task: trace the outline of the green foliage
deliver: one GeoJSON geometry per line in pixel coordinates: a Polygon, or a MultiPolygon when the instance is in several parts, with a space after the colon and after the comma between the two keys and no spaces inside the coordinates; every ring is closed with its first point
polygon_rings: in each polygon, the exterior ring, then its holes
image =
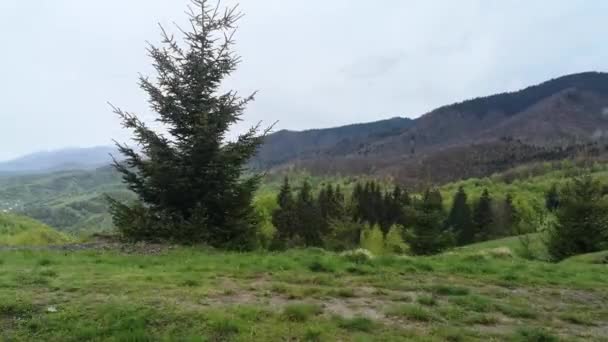
{"type": "Polygon", "coordinates": [[[447,227],[453,231],[456,237],[458,244],[462,245],[474,242],[475,233],[473,223],[471,217],[471,211],[467,201],[467,195],[463,187],[460,186],[453,200],[453,204],[446,222],[447,227]]]}
{"type": "Polygon", "coordinates": [[[488,239],[494,223],[494,218],[492,210],[492,199],[487,189],[484,189],[482,194],[475,206],[473,213],[473,223],[475,228],[475,232],[474,239],[477,241],[489,240],[488,239]]]}
{"type": "Polygon", "coordinates": [[[304,246],[321,246],[324,233],[324,224],[318,204],[314,196],[312,188],[309,182],[305,180],[302,185],[296,197],[295,210],[296,220],[294,224],[294,228],[296,232],[296,236],[302,239],[304,246]]]}
{"type": "Polygon", "coordinates": [[[361,236],[360,240],[361,248],[368,250],[375,255],[381,255],[385,253],[385,244],[384,235],[378,224],[373,226],[368,226],[361,232],[361,236]]]}
{"type": "Polygon", "coordinates": [[[139,200],[129,205],[109,197],[110,210],[116,226],[124,237],[131,240],[172,240],[183,243],[203,242],[215,247],[244,250],[254,248],[257,242],[257,216],[252,205],[254,194],[260,181],[260,176],[244,177],[246,164],[262,143],[263,136],[258,135],[258,127],[254,127],[234,141],[226,142],[225,137],[231,126],[239,121],[248,103],[253,100],[253,95],[242,99],[233,91],[223,92],[220,83],[238,67],[239,59],[231,50],[234,43],[231,33],[241,15],[230,9],[217,17],[204,1],[195,1],[196,13],[191,14],[192,31],[184,34],[185,48],[163,31],[163,48],[150,46],[149,52],[157,72],[156,83],[142,75],[139,86],[148,93],[152,109],[158,114],[158,120],[166,127],[166,135],[154,131],[133,114],[115,107],[115,112],[122,119],[124,127],[133,131],[134,139],[141,149],[142,155],[126,145],[116,144],[127,161],[113,163],[116,170],[122,174],[123,180],[139,200]]]}
{"type": "Polygon", "coordinates": [[[557,186],[556,184],[553,184],[549,190],[545,193],[545,205],[548,210],[552,212],[556,210],[559,206],[559,195],[558,191],[557,186]]]}
{"type": "Polygon", "coordinates": [[[345,217],[342,219],[335,219],[330,221],[329,226],[329,232],[324,240],[324,244],[327,249],[335,251],[342,251],[354,249],[360,246],[360,238],[363,231],[366,227],[363,223],[356,221],[349,217],[345,217]]]}
{"type": "Polygon", "coordinates": [[[405,242],[403,238],[405,230],[402,226],[398,225],[392,225],[389,230],[385,237],[385,246],[384,250],[389,253],[400,255],[398,254],[406,254],[409,250],[409,246],[405,242]]]}
{"type": "Polygon", "coordinates": [[[554,260],[561,260],[570,256],[599,251],[608,248],[608,201],[604,197],[600,183],[587,175],[575,178],[563,188],[560,194],[560,205],[556,212],[557,223],[550,232],[547,244],[549,252],[554,260]]]}
{"type": "Polygon", "coordinates": [[[299,241],[298,231],[296,205],[289,180],[286,176],[277,196],[277,201],[278,206],[272,214],[272,222],[276,230],[272,247],[274,249],[279,249],[287,247],[291,245],[296,245],[299,241]]]}
{"type": "Polygon", "coordinates": [[[445,216],[442,203],[441,196],[438,190],[427,190],[424,195],[423,200],[418,206],[414,213],[415,217],[413,226],[405,233],[405,240],[408,244],[412,253],[419,255],[427,255],[440,253],[455,244],[455,239],[453,234],[445,228],[445,216]]]}

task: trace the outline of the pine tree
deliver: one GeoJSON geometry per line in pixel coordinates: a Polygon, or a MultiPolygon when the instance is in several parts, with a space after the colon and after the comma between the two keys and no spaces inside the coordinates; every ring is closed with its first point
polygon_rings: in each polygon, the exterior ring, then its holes
{"type": "Polygon", "coordinates": [[[298,236],[302,238],[303,242],[306,246],[322,246],[322,238],[326,233],[320,211],[312,192],[312,187],[310,183],[305,180],[302,185],[297,195],[295,207],[296,217],[295,229],[297,232],[298,236]]]}
{"type": "Polygon", "coordinates": [[[515,207],[513,203],[513,199],[511,194],[507,194],[504,200],[497,200],[492,202],[492,216],[494,221],[488,239],[494,239],[511,235],[515,232],[516,217],[517,215],[515,207]]]}
{"type": "Polygon", "coordinates": [[[285,247],[297,240],[297,232],[295,231],[296,225],[296,209],[292,191],[288,177],[285,178],[277,197],[278,208],[273,213],[272,221],[275,228],[276,228],[276,232],[273,244],[273,249],[280,249],[285,247]]]}
{"type": "Polygon", "coordinates": [[[462,185],[458,190],[454,197],[452,207],[445,225],[454,232],[459,245],[469,244],[474,241],[475,232],[471,216],[471,211],[467,201],[467,195],[462,185]]]}
{"type": "Polygon", "coordinates": [[[240,59],[232,50],[235,26],[241,16],[235,7],[224,11],[209,7],[206,0],[192,0],[195,6],[190,15],[192,31],[184,33],[184,45],[162,30],[164,47],[150,46],[148,50],[157,73],[156,80],[140,77],[140,87],[148,94],[151,107],[158,115],[156,121],[164,126],[166,133],[156,132],[134,114],[115,108],[115,112],[122,119],[124,127],[133,131],[133,138],[140,148],[141,154],[125,144],[116,144],[126,159],[123,163],[115,160],[114,166],[122,175],[124,182],[138,197],[138,202],[132,206],[109,198],[114,223],[124,237],[133,240],[161,240],[168,239],[186,243],[204,242],[216,247],[235,249],[249,249],[254,247],[257,221],[252,204],[253,196],[260,180],[260,176],[244,177],[246,163],[256,152],[262,141],[263,135],[259,135],[257,125],[231,142],[226,141],[226,134],[231,126],[240,120],[247,104],[254,99],[253,95],[242,98],[234,91],[222,91],[221,82],[237,68],[240,59]]]}
{"type": "Polygon", "coordinates": [[[445,217],[441,200],[441,195],[437,189],[429,190],[425,191],[422,202],[417,205],[414,216],[414,223],[410,230],[406,231],[405,235],[405,239],[408,243],[412,252],[415,254],[423,255],[436,254],[452,246],[455,243],[453,234],[445,229],[445,217]]]}
{"type": "Polygon", "coordinates": [[[431,189],[427,189],[424,193],[423,198],[423,206],[428,210],[436,210],[443,211],[443,201],[442,196],[439,190],[435,188],[431,189]]]}
{"type": "Polygon", "coordinates": [[[548,249],[551,255],[557,261],[578,254],[589,253],[603,250],[608,248],[608,202],[602,193],[602,188],[600,183],[587,175],[582,177],[574,179],[565,186],[560,194],[560,205],[556,211],[557,223],[551,232],[547,244],[548,249]]]}
{"type": "Polygon", "coordinates": [[[484,190],[474,210],[473,217],[473,221],[475,229],[475,233],[474,238],[477,241],[486,240],[490,235],[491,231],[494,221],[492,209],[492,200],[487,189],[484,190]]]}
{"type": "Polygon", "coordinates": [[[551,188],[545,193],[545,204],[547,209],[552,212],[556,210],[559,206],[560,201],[559,200],[559,196],[557,187],[554,183],[551,188]]]}

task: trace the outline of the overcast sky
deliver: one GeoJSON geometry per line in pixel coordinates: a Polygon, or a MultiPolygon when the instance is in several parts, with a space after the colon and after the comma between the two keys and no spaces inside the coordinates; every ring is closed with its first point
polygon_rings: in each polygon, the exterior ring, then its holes
{"type": "MultiPolygon", "coordinates": [[[[227,84],[245,93],[255,90],[261,91],[237,131],[259,120],[269,123],[279,120],[278,129],[301,129],[325,127],[399,116],[416,117],[438,106],[473,97],[516,89],[564,74],[592,70],[608,71],[608,1],[566,0],[527,1],[445,0],[441,1],[367,0],[241,0],[241,7],[246,16],[240,23],[237,50],[244,59],[239,70],[227,84]]],[[[136,85],[138,73],[151,74],[150,61],[145,52],[146,41],[159,42],[158,22],[173,30],[171,22],[185,23],[186,0],[0,0],[0,160],[35,151],[74,146],[110,145],[112,139],[125,140],[129,138],[108,106],[107,101],[151,119],[145,95],[136,85]]]]}

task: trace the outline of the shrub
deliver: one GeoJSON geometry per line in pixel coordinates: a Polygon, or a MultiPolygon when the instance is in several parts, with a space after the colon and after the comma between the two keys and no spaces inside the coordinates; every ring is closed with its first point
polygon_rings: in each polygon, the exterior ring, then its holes
{"type": "Polygon", "coordinates": [[[324,239],[324,245],[328,250],[341,251],[353,249],[359,246],[361,234],[365,228],[364,224],[353,220],[352,218],[346,218],[342,219],[335,219],[330,221],[329,226],[329,234],[324,239]]]}
{"type": "Polygon", "coordinates": [[[400,254],[406,254],[409,250],[409,248],[403,239],[404,229],[401,225],[394,225],[390,227],[390,228],[385,238],[385,251],[389,253],[400,254]]]}
{"type": "Polygon", "coordinates": [[[384,253],[385,249],[384,250],[385,242],[384,235],[379,225],[375,225],[372,227],[368,227],[362,231],[360,240],[361,248],[368,250],[376,255],[381,255],[384,253]]]}
{"type": "Polygon", "coordinates": [[[370,262],[374,257],[373,253],[368,250],[364,249],[356,249],[356,250],[344,252],[340,255],[343,257],[347,260],[354,263],[359,264],[365,264],[370,262]]]}

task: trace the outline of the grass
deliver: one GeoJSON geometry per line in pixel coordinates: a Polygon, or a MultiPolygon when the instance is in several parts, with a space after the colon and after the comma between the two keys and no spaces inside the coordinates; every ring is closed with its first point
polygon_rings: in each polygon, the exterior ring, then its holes
{"type": "Polygon", "coordinates": [[[375,329],[377,324],[372,320],[368,318],[359,316],[359,317],[350,318],[350,319],[339,318],[338,322],[338,326],[343,329],[350,331],[357,332],[366,332],[370,333],[375,329]]]}
{"type": "Polygon", "coordinates": [[[29,218],[16,215],[0,214],[0,246],[38,246],[59,245],[73,242],[72,238],[53,229],[41,223],[29,218]]]}
{"type": "Polygon", "coordinates": [[[430,311],[418,305],[408,304],[402,304],[391,308],[387,311],[387,315],[397,317],[402,317],[409,320],[424,322],[431,322],[439,319],[430,311]]]}
{"type": "Polygon", "coordinates": [[[283,314],[286,319],[292,321],[298,322],[302,322],[306,321],[312,317],[321,313],[322,313],[322,309],[319,305],[313,304],[301,303],[299,304],[292,304],[284,308],[283,314]]]}
{"type": "Polygon", "coordinates": [[[315,250],[295,250],[282,253],[230,253],[179,247],[159,255],[122,254],[114,251],[89,251],[69,252],[37,250],[0,251],[0,340],[23,341],[71,341],[94,340],[135,341],[157,340],[260,341],[290,340],[307,341],[359,340],[364,341],[484,341],[488,340],[543,341],[558,336],[567,340],[596,340],[602,337],[602,328],[608,324],[607,310],[600,304],[608,301],[608,276],[603,265],[583,256],[555,264],[517,258],[470,258],[469,251],[458,251],[432,257],[391,257],[375,258],[362,265],[336,254],[315,250]],[[364,267],[367,272],[352,272],[352,267],[364,267]]]}

